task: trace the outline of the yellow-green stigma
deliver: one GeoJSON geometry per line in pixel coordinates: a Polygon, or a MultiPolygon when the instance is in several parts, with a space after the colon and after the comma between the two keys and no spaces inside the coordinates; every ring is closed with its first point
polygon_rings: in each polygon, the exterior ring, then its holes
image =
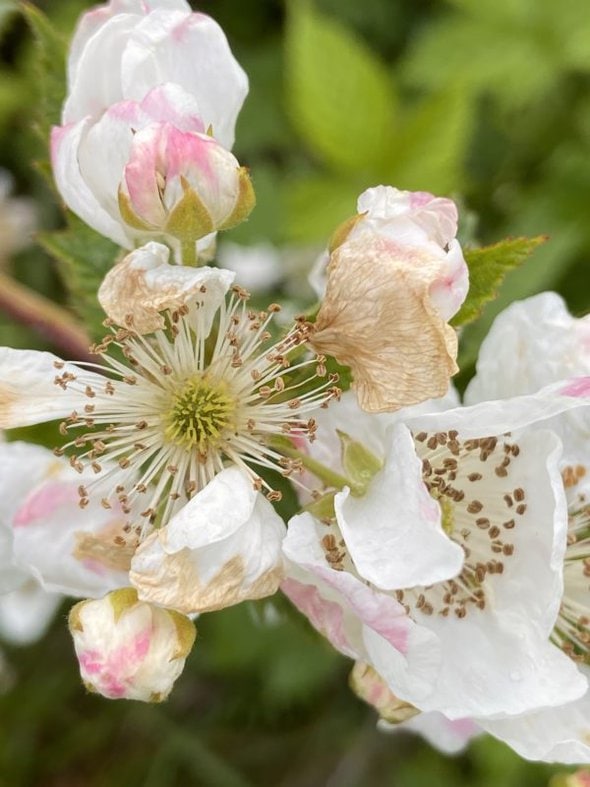
{"type": "Polygon", "coordinates": [[[229,392],[226,384],[222,381],[212,381],[202,375],[186,381],[173,397],[171,409],[165,419],[165,437],[171,443],[189,450],[195,448],[202,454],[206,454],[209,449],[218,447],[226,434],[232,430],[236,406],[235,400],[229,392]]]}

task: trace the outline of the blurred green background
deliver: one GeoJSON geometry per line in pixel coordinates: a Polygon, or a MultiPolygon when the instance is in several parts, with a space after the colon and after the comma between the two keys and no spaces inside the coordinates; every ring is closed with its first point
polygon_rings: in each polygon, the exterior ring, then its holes
{"type": "MultiPolygon", "coordinates": [[[[469,376],[481,340],[495,314],[510,301],[549,288],[563,293],[575,315],[590,311],[590,7],[587,0],[331,0],[276,2],[271,0],[205,0],[197,6],[220,21],[251,81],[251,92],[239,121],[235,153],[252,171],[259,204],[250,221],[228,234],[234,242],[247,245],[266,241],[310,260],[337,223],[354,212],[356,197],[365,187],[382,183],[452,195],[462,206],[461,236],[465,243],[490,243],[507,236],[548,234],[550,239],[523,267],[508,276],[499,297],[462,336],[462,380],[469,376]]],[[[445,787],[453,785],[524,787],[546,785],[556,769],[523,762],[506,747],[490,739],[477,739],[463,757],[446,759],[412,736],[377,733],[374,714],[353,697],[346,686],[350,663],[335,654],[283,600],[241,606],[200,618],[198,643],[170,700],[161,707],[109,701],[86,695],[79,683],[63,610],[45,639],[26,649],[3,643],[8,669],[0,702],[0,786],[94,787],[192,785],[310,787],[445,787]]],[[[34,42],[23,17],[8,10],[12,3],[0,2],[0,166],[13,173],[16,193],[34,199],[40,230],[59,228],[63,222],[56,198],[34,164],[48,156],[38,133],[40,94],[34,42]]],[[[8,257],[9,242],[0,251],[2,269],[35,290],[63,304],[70,297],[54,261],[37,245],[8,257]]],[[[37,3],[66,36],[80,12],[92,4],[79,0],[48,0],[37,3]]],[[[0,343],[23,347],[49,347],[40,337],[0,314],[0,343]]],[[[297,307],[305,306],[305,290],[296,290],[297,307]]],[[[44,433],[30,429],[27,438],[43,441],[44,433]]],[[[74,300],[79,313],[94,305],[74,300]]],[[[282,294],[293,292],[287,280],[282,294]]]]}

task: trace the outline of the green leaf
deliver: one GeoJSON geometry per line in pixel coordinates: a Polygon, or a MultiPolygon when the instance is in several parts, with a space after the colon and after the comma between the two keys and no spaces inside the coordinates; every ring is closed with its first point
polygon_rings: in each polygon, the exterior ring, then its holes
{"type": "Polygon", "coordinates": [[[97,291],[104,277],[113,265],[120,253],[119,247],[90,228],[75,216],[68,214],[68,229],[61,231],[40,233],[37,237],[41,246],[57,260],[61,276],[68,290],[73,308],[84,321],[92,337],[100,338],[104,332],[102,325],[105,315],[97,301],[97,291]]]}
{"type": "Polygon", "coordinates": [[[338,171],[378,171],[386,158],[394,129],[396,100],[392,81],[384,66],[361,40],[334,19],[324,16],[305,0],[291,0],[286,35],[286,65],[287,85],[286,92],[289,112],[297,129],[314,153],[338,171]]]}
{"type": "Polygon", "coordinates": [[[506,274],[523,263],[536,248],[547,240],[546,236],[538,236],[531,238],[524,237],[504,240],[492,245],[476,249],[466,249],[464,255],[469,269],[470,279],[470,286],[467,298],[458,314],[453,318],[452,323],[455,327],[464,326],[475,320],[480,314],[485,304],[493,299],[506,274]]]}
{"type": "Polygon", "coordinates": [[[21,2],[21,9],[34,35],[37,47],[37,65],[36,70],[39,83],[40,99],[39,113],[37,121],[40,136],[47,142],[51,126],[60,124],[61,109],[66,93],[66,65],[67,43],[61,35],[52,25],[48,18],[35,6],[28,2],[21,2]]]}
{"type": "Polygon", "coordinates": [[[390,166],[388,180],[400,188],[411,190],[425,190],[435,193],[446,193],[461,188],[466,144],[471,135],[473,120],[473,105],[463,91],[457,87],[428,97],[409,115],[396,142],[394,156],[390,166]]]}

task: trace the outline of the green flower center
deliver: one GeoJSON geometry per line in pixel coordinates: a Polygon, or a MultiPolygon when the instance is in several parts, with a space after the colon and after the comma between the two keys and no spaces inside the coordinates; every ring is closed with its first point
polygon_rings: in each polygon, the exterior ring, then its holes
{"type": "Polygon", "coordinates": [[[165,417],[165,437],[169,442],[189,450],[195,448],[203,455],[210,449],[218,447],[227,433],[233,429],[236,406],[235,398],[229,393],[227,385],[222,381],[212,381],[204,377],[199,376],[186,381],[173,396],[170,411],[165,417]]]}

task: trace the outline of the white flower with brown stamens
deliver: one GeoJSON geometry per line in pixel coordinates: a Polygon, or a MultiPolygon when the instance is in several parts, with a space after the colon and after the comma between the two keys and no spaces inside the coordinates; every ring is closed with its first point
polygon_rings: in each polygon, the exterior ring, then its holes
{"type": "MultiPolygon", "coordinates": [[[[146,336],[133,331],[134,314],[129,314],[124,328],[113,327],[110,335],[94,349],[102,361],[89,369],[65,362],[48,353],[4,349],[0,351],[0,425],[9,428],[63,417],[62,434],[73,437],[58,453],[71,452],[72,467],[91,476],[80,485],[80,503],[83,507],[92,495],[108,506],[113,494],[127,514],[138,504],[146,532],[152,523],[165,521],[230,462],[239,467],[257,487],[278,498],[254,468],[284,469],[284,457],[270,445],[277,435],[312,439],[315,430],[314,411],[339,394],[334,378],[327,376],[323,359],[306,355],[307,324],[298,322],[283,338],[273,343],[268,328],[278,305],[261,312],[250,309],[246,293],[235,287],[227,302],[223,296],[230,283],[226,271],[192,270],[195,287],[178,286],[176,294],[169,292],[164,327],[146,336]]],[[[162,264],[157,281],[177,283],[177,267],[162,264]]]]}
{"type": "Polygon", "coordinates": [[[341,363],[351,367],[360,406],[368,412],[391,411],[445,394],[451,376],[456,373],[457,335],[447,322],[460,308],[468,290],[468,271],[456,236],[457,212],[454,202],[422,192],[405,192],[382,186],[365,191],[358,199],[359,214],[335,233],[327,266],[327,281],[311,341],[318,352],[332,355],[341,363]]]}
{"type": "MultiPolygon", "coordinates": [[[[284,591],[339,650],[374,667],[397,697],[425,711],[439,711],[451,718],[511,718],[542,707],[556,708],[583,695],[587,684],[572,660],[549,640],[560,609],[567,519],[563,485],[559,469],[560,441],[546,430],[513,431],[589,402],[590,383],[587,379],[551,386],[535,395],[432,414],[398,413],[388,417],[362,414],[349,394],[326,414],[331,427],[337,426],[355,440],[365,442],[383,463],[364,493],[355,497],[346,487],[334,497],[335,517],[322,525],[307,514],[292,519],[283,548],[289,565],[284,591]],[[439,666],[433,673],[432,662],[438,652],[439,666]]],[[[317,443],[310,449],[314,457],[325,425],[320,417],[317,443]]]]}

